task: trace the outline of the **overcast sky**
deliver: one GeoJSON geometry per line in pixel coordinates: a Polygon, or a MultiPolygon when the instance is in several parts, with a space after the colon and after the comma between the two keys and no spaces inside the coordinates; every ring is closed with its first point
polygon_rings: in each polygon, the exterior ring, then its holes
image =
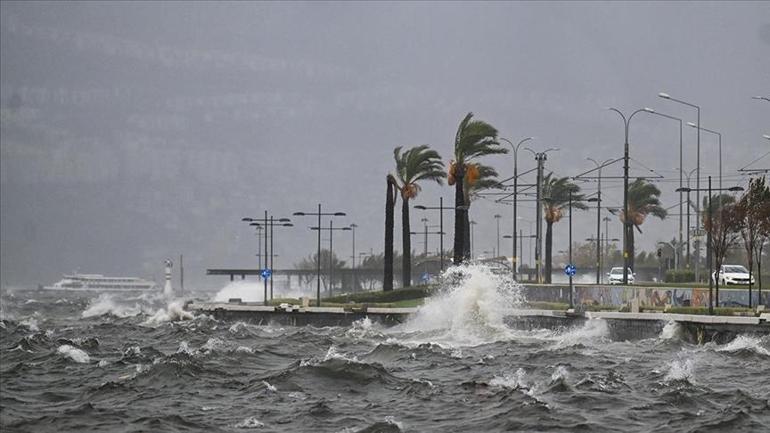
{"type": "MultiPolygon", "coordinates": [[[[736,171],[770,150],[770,102],[750,98],[755,95],[770,96],[770,2],[692,2],[338,3],[37,2],[0,3],[0,98],[2,113],[0,176],[0,226],[2,286],[49,284],[72,271],[161,278],[163,259],[185,254],[186,280],[199,287],[221,287],[223,281],[204,276],[206,267],[255,267],[256,238],[241,216],[261,216],[266,209],[278,217],[323,205],[325,210],[348,212],[334,224],[357,223],[356,249],[383,251],[385,175],[393,169],[393,147],[429,144],[449,161],[457,124],[469,110],[498,128],[502,136],[514,141],[533,135],[532,149],[561,148],[549,155],[545,170],[572,177],[593,167],[588,157],[599,160],[622,157],[624,129],[620,117],[604,108],[612,105],[626,113],[647,106],[694,123],[696,110],[656,97],[660,91],[701,106],[701,125],[722,132],[724,186],[748,182],[736,171]]],[[[632,175],[658,175],[664,205],[674,214],[667,221],[647,220],[636,245],[647,250],[677,234],[679,129],[676,121],[641,113],[631,121],[632,175]]],[[[277,267],[288,267],[316,250],[311,218],[295,218],[296,227],[276,232],[277,267]]],[[[511,233],[511,208],[481,199],[472,205],[476,253],[496,247],[495,212],[504,215],[500,235],[511,233]]],[[[719,172],[716,135],[701,135],[702,178],[719,172]]],[[[426,184],[414,204],[437,205],[440,195],[451,204],[453,189],[426,184]]],[[[595,210],[575,217],[576,240],[595,235],[595,210]]],[[[685,170],[695,168],[695,129],[684,127],[685,170]]],[[[622,181],[615,179],[604,182],[607,205],[622,206],[622,181]]],[[[487,158],[505,178],[512,174],[513,155],[487,158]]],[[[339,255],[350,256],[351,234],[337,231],[334,242],[339,255]]],[[[556,225],[554,251],[566,248],[567,220],[556,225]]],[[[534,167],[532,155],[525,151],[518,156],[520,172],[534,167]]],[[[534,204],[521,203],[519,213],[534,220],[534,204]]],[[[621,237],[619,222],[612,220],[610,237],[621,237]]],[[[412,226],[419,231],[421,212],[412,212],[412,226]]],[[[618,163],[603,174],[621,176],[618,163]]],[[[396,249],[400,249],[400,220],[397,216],[396,249]]],[[[751,167],[770,167],[770,156],[751,167]]],[[[413,241],[413,249],[422,251],[422,239],[413,241]]],[[[585,192],[594,192],[595,183],[586,183],[585,192]]],[[[452,227],[453,215],[446,215],[445,225],[452,227]]],[[[428,214],[434,225],[439,215],[428,214]]]]}

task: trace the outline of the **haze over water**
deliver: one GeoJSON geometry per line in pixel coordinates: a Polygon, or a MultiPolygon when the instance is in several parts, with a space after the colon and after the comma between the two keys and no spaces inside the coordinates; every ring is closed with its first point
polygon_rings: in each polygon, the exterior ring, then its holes
{"type": "Polygon", "coordinates": [[[762,431],[770,422],[770,340],[743,335],[728,344],[695,346],[679,340],[676,325],[667,326],[659,337],[635,342],[609,341],[603,320],[589,321],[584,327],[557,332],[542,330],[528,332],[509,329],[501,322],[506,310],[522,302],[515,285],[496,277],[486,268],[473,266],[455,274],[457,287],[448,287],[429,301],[413,319],[395,328],[381,328],[364,319],[351,327],[326,328],[265,326],[218,321],[204,315],[193,316],[177,308],[181,303],[157,296],[125,297],[72,295],[46,291],[3,292],[0,332],[0,427],[5,431],[241,431],[247,429],[276,432],[316,431],[320,432],[575,431],[603,432],[682,431],[762,431]]]}

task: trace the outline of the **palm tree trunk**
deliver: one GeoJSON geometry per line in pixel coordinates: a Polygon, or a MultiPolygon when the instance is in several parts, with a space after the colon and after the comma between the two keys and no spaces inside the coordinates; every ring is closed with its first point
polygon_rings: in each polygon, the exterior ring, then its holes
{"type": "Polygon", "coordinates": [[[402,282],[404,288],[411,286],[411,244],[409,210],[409,199],[402,196],[402,244],[403,248],[402,263],[402,282]]]}
{"type": "Polygon", "coordinates": [[[456,182],[455,197],[454,248],[454,265],[459,265],[464,261],[466,252],[466,246],[464,245],[467,214],[467,210],[457,208],[465,205],[464,200],[463,182],[464,172],[462,165],[458,163],[455,176],[456,182]]]}
{"type": "Polygon", "coordinates": [[[387,184],[385,215],[385,240],[384,263],[383,291],[389,291],[393,290],[393,259],[394,241],[393,237],[394,233],[394,222],[395,192],[395,182],[390,175],[386,178],[387,184]]]}
{"type": "Polygon", "coordinates": [[[546,225],[547,223],[545,242],[546,242],[545,261],[545,283],[551,284],[552,280],[552,230],[553,222],[546,220],[546,225]]]}

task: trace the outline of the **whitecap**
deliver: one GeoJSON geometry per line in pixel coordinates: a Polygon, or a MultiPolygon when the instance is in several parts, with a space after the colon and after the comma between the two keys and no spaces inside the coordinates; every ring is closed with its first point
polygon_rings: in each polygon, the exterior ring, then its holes
{"type": "Polygon", "coordinates": [[[671,320],[663,328],[659,337],[662,340],[668,340],[673,339],[679,336],[680,334],[681,327],[679,323],[675,321],[671,320]]]}
{"type": "Polygon", "coordinates": [[[673,360],[664,378],[665,382],[689,380],[694,376],[695,364],[693,359],[689,358],[682,360],[673,360]]]}
{"type": "Polygon", "coordinates": [[[770,350],[762,346],[762,339],[758,337],[745,335],[739,335],[729,343],[722,347],[715,349],[719,352],[735,352],[743,350],[748,350],[766,356],[770,356],[770,350]]]}
{"type": "Polygon", "coordinates": [[[58,346],[57,353],[58,353],[78,363],[90,363],[90,358],[88,354],[82,350],[70,345],[64,345],[58,346]]]}
{"type": "Polygon", "coordinates": [[[523,368],[519,368],[513,375],[505,374],[502,376],[494,376],[492,380],[488,383],[492,386],[496,386],[514,389],[526,388],[527,386],[525,382],[526,372],[523,368]]]}
{"type": "Polygon", "coordinates": [[[256,417],[249,417],[238,423],[232,426],[235,428],[246,429],[260,428],[264,427],[264,423],[260,422],[256,417]]]}
{"type": "Polygon", "coordinates": [[[277,388],[266,381],[262,381],[262,384],[265,385],[266,389],[271,392],[277,392],[277,388]]]}

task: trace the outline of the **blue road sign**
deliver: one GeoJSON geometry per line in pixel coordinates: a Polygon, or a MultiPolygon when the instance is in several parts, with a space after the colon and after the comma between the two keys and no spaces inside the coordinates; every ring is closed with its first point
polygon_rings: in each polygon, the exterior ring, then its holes
{"type": "Polygon", "coordinates": [[[569,276],[573,276],[576,274],[577,270],[575,266],[571,264],[568,264],[564,269],[565,274],[569,276]]]}
{"type": "Polygon", "coordinates": [[[266,268],[261,271],[261,276],[264,278],[270,278],[272,274],[272,270],[266,268]]]}
{"type": "Polygon", "coordinates": [[[420,278],[422,282],[426,283],[430,281],[430,275],[426,272],[422,274],[420,278]]]}

